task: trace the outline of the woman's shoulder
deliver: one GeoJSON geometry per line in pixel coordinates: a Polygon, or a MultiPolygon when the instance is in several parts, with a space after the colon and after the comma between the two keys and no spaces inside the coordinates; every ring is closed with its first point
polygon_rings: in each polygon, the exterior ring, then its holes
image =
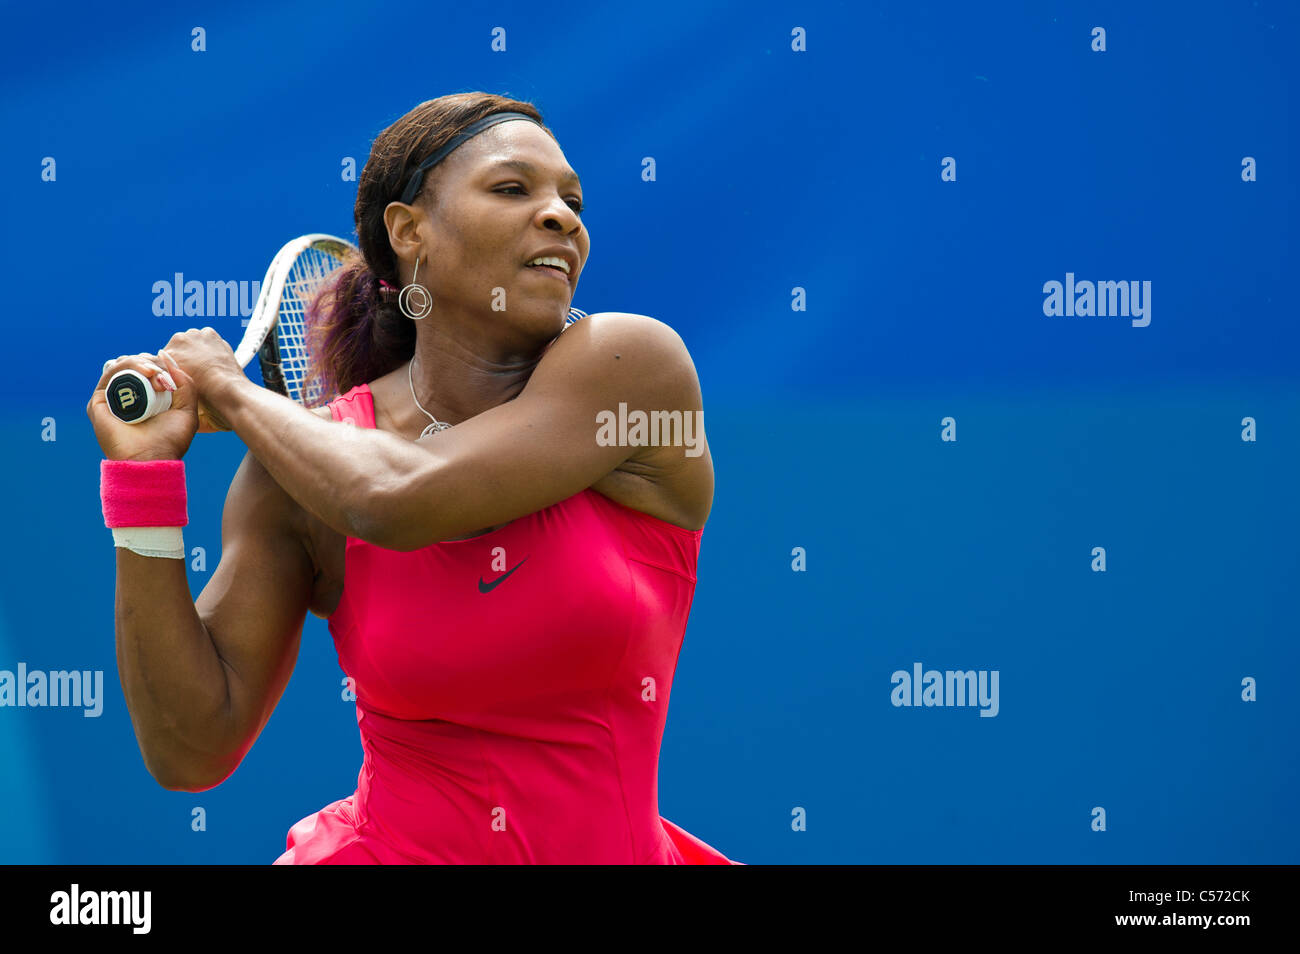
{"type": "MultiPolygon", "coordinates": [[[[704,433],[702,395],[696,368],[681,335],[667,323],[643,314],[605,312],[590,315],[565,329],[543,360],[552,362],[549,383],[555,389],[571,387],[573,381],[586,388],[585,406],[598,408],[595,421],[608,428],[628,426],[635,418],[643,436],[635,452],[591,488],[619,503],[691,532],[703,527],[711,509],[714,485],[713,465],[704,433]]],[[[545,371],[540,364],[535,377],[545,371]]]]}
{"type": "Polygon", "coordinates": [[[698,408],[700,398],[698,376],[691,356],[681,335],[668,323],[647,315],[618,312],[601,312],[592,314],[566,327],[547,349],[537,369],[551,369],[567,378],[574,370],[609,372],[624,385],[629,377],[652,384],[660,399],[682,399],[698,408]]]}
{"type": "Polygon", "coordinates": [[[567,326],[555,341],[592,337],[601,340],[656,343],[685,350],[685,346],[681,337],[671,325],[659,319],[647,315],[621,312],[599,312],[587,316],[567,326]]]}

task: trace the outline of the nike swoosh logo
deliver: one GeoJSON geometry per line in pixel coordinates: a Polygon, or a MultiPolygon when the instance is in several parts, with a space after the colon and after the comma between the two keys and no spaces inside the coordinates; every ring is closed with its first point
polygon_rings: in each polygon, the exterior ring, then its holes
{"type": "Polygon", "coordinates": [[[479,585],[479,593],[488,593],[505,580],[519,568],[527,560],[527,556],[517,564],[503,575],[490,583],[485,582],[480,576],[479,585]]]}

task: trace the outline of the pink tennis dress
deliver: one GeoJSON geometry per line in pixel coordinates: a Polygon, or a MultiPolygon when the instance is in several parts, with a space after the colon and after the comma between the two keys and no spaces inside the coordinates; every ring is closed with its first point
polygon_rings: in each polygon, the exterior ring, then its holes
{"type": "MultiPolygon", "coordinates": [[[[357,721],[364,754],[356,791],[294,824],[277,864],[547,863],[552,864],[739,864],[657,814],[657,770],[671,687],[693,597],[702,531],[683,529],[587,490],[481,536],[400,553],[348,537],[342,601],[327,623],[344,672],[355,681],[357,721]]],[[[374,403],[368,384],[360,384],[330,404],[334,419],[374,428],[374,403]]]]}

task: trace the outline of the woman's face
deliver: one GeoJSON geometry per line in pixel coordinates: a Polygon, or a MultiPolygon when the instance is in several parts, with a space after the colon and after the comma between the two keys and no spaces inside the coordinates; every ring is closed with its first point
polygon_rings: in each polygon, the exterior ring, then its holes
{"type": "Polygon", "coordinates": [[[562,330],[591,243],[581,219],[582,188],[555,140],[531,121],[500,122],[457,148],[433,170],[414,206],[428,216],[418,226],[421,261],[418,279],[434,295],[434,309],[481,311],[486,308],[502,314],[509,324],[531,338],[552,336],[562,330]],[[527,263],[547,249],[570,260],[568,276],[551,269],[529,267],[527,263]]]}

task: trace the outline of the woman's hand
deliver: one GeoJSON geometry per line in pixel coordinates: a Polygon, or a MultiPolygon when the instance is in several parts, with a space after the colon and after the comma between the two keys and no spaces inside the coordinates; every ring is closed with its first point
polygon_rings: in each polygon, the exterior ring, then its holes
{"type": "Polygon", "coordinates": [[[167,372],[160,364],[158,357],[147,352],[107,362],[87,406],[87,411],[102,451],[109,460],[158,460],[181,459],[187,450],[199,425],[195,404],[195,391],[192,380],[182,371],[167,372]],[[156,391],[171,390],[172,400],[169,409],[139,423],[126,423],[115,416],[107,406],[106,385],[113,375],[126,368],[136,370],[145,376],[156,391]]]}
{"type": "Polygon", "coordinates": [[[180,459],[188,449],[194,434],[231,430],[230,426],[204,399],[204,393],[233,378],[247,380],[230,347],[214,329],[207,327],[174,334],[165,348],[157,354],[144,353],[121,357],[105,364],[102,375],[92,394],[87,410],[102,450],[109,459],[155,460],[160,459],[180,459]],[[145,375],[155,390],[172,389],[171,408],[141,422],[130,425],[114,416],[107,406],[106,385],[114,374],[127,367],[145,375]]]}
{"type": "Polygon", "coordinates": [[[232,430],[206,397],[217,385],[233,378],[246,381],[243,369],[237,362],[234,352],[222,336],[210,327],[175,333],[159,355],[167,364],[167,368],[175,375],[179,368],[194,384],[200,433],[232,430]]]}

